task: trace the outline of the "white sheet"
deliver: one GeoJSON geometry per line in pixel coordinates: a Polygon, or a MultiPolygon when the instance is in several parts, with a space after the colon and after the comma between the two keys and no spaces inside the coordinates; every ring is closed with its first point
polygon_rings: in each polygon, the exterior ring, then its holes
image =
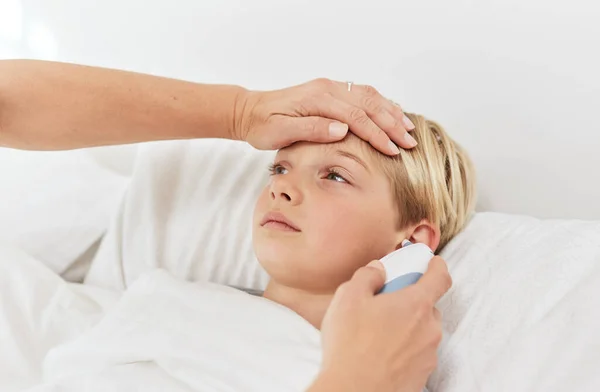
{"type": "Polygon", "coordinates": [[[143,385],[145,391],[303,391],[315,377],[320,365],[320,333],[294,312],[270,301],[229,288],[210,284],[184,283],[159,270],[144,275],[123,294],[65,283],[36,261],[17,251],[0,248],[1,295],[0,344],[0,391],[15,391],[29,388],[33,391],[130,391],[143,385]]]}

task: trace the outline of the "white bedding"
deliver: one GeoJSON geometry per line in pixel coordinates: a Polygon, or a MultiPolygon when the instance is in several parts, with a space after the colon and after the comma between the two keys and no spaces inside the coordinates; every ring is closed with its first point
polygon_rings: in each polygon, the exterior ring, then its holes
{"type": "Polygon", "coordinates": [[[41,262],[15,248],[0,244],[0,390],[4,392],[19,390],[37,384],[42,378],[42,362],[49,350],[76,337],[96,324],[106,309],[115,303],[119,295],[114,292],[71,284],[65,282],[41,262]]]}
{"type": "Polygon", "coordinates": [[[259,297],[254,297],[234,289],[212,284],[184,283],[159,270],[145,274],[124,293],[65,283],[40,263],[21,252],[0,246],[0,390],[4,392],[25,390],[44,391],[165,391],[303,391],[310,383],[320,367],[320,333],[291,310],[259,297]]]}
{"type": "Polygon", "coordinates": [[[433,392],[493,391],[600,392],[600,223],[574,220],[541,220],[525,216],[485,213],[476,215],[463,232],[444,249],[443,256],[448,262],[454,285],[437,306],[442,311],[445,336],[440,349],[438,368],[429,380],[428,387],[433,392]]]}
{"type": "MultiPolygon", "coordinates": [[[[0,193],[0,242],[12,244],[41,261],[58,274],[67,273],[74,264],[106,231],[111,215],[116,211],[126,189],[129,179],[100,165],[89,155],[94,149],[53,152],[23,151],[0,148],[0,183],[2,187],[0,193]]],[[[70,273],[73,279],[83,279],[85,273],[79,273],[74,276],[70,273]]],[[[113,148],[106,148],[105,153],[114,152],[113,148]]]]}
{"type": "MultiPolygon", "coordinates": [[[[0,247],[0,391],[7,391],[105,391],[134,390],[143,384],[143,390],[200,391],[301,391],[310,382],[318,370],[320,359],[319,333],[295,313],[266,300],[232,289],[207,283],[185,283],[160,270],[143,273],[124,293],[66,283],[37,261],[21,252],[0,247]]],[[[442,312],[445,337],[440,348],[438,368],[427,383],[430,392],[497,391],[594,391],[600,390],[600,299],[600,222],[538,220],[533,218],[500,214],[478,214],[468,226],[444,251],[454,282],[453,288],[438,304],[442,312]]]]}

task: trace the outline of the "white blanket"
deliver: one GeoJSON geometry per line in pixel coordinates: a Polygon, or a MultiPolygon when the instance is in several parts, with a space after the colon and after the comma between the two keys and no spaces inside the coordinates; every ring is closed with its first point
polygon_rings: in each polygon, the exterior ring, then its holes
{"type": "Polygon", "coordinates": [[[29,388],[33,391],[187,391],[304,391],[313,380],[320,366],[320,334],[315,328],[291,310],[262,298],[219,285],[184,283],[159,270],[144,275],[123,294],[66,283],[36,261],[17,251],[0,248],[0,312],[0,391],[17,391],[29,388]]]}

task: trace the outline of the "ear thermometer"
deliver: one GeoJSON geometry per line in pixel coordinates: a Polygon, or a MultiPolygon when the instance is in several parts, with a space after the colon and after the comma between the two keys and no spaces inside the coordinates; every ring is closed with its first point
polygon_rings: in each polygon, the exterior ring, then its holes
{"type": "Polygon", "coordinates": [[[403,240],[400,248],[387,255],[380,260],[384,267],[386,274],[386,281],[379,293],[387,293],[399,290],[417,282],[426,271],[430,261],[434,256],[433,252],[426,244],[418,243],[414,244],[407,240],[403,240]]]}

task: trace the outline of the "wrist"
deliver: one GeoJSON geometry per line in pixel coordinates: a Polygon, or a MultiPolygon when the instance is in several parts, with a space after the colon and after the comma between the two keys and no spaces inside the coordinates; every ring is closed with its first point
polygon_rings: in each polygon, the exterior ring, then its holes
{"type": "Polygon", "coordinates": [[[227,134],[229,139],[233,140],[242,141],[246,141],[246,131],[244,131],[247,127],[246,123],[249,115],[247,113],[251,105],[249,105],[249,99],[252,94],[249,90],[239,87],[235,92],[233,99],[233,104],[230,106],[232,110],[230,111],[227,124],[227,134]]]}
{"type": "Polygon", "coordinates": [[[228,85],[196,84],[193,89],[187,91],[188,95],[173,101],[171,109],[170,119],[182,119],[177,122],[185,124],[184,129],[190,129],[190,133],[185,133],[184,138],[217,138],[237,140],[242,140],[236,124],[243,115],[239,112],[244,110],[246,90],[238,86],[228,85]]]}

